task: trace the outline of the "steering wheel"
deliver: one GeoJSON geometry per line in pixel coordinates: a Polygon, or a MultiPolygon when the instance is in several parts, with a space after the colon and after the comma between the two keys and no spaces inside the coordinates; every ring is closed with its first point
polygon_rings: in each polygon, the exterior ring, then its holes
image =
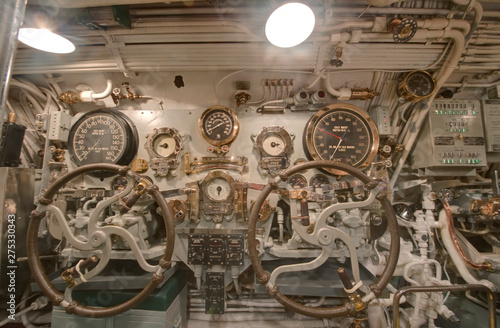
{"type": "MultiPolygon", "coordinates": [[[[337,306],[320,308],[307,307],[289,298],[280,292],[275,282],[278,275],[284,272],[291,272],[301,270],[310,270],[318,267],[326,261],[335,245],[335,239],[341,239],[349,249],[354,278],[358,283],[359,277],[359,268],[357,264],[357,256],[355,246],[349,236],[340,230],[327,224],[326,219],[337,210],[366,206],[376,199],[380,202],[387,218],[389,231],[391,236],[389,256],[385,267],[377,281],[368,286],[372,293],[371,297],[379,297],[394,273],[398,260],[400,244],[397,220],[392,206],[385,193],[379,188],[378,183],[358,169],[343,163],[328,161],[312,161],[297,165],[281,172],[275,179],[270,181],[261,191],[255,202],[250,214],[248,226],[248,253],[259,283],[266,286],[269,295],[274,297],[278,302],[300,314],[318,318],[328,318],[353,315],[361,309],[353,303],[349,302],[337,306]],[[343,171],[357,178],[364,184],[364,188],[370,191],[370,195],[365,201],[357,202],[337,203],[323,209],[316,222],[313,233],[307,231],[308,226],[303,226],[300,221],[292,218],[292,225],[302,239],[323,249],[321,254],[311,262],[289,266],[281,266],[277,268],[270,274],[263,269],[258,252],[256,238],[256,224],[258,220],[259,210],[267,197],[273,190],[277,189],[279,181],[287,181],[290,176],[301,171],[314,168],[330,168],[343,171]]],[[[340,278],[345,278],[345,272],[340,278]]]]}
{"type": "MultiPolygon", "coordinates": [[[[65,308],[66,312],[88,317],[102,317],[113,316],[128,310],[143,301],[157,286],[163,279],[165,271],[171,267],[171,258],[173,253],[175,233],[173,219],[166,202],[156,186],[140,175],[134,172],[128,167],[105,163],[84,165],[62,176],[51,185],[38,200],[40,205],[32,212],[27,235],[27,244],[28,260],[33,276],[43,292],[54,304],[65,308]],[[134,183],[129,183],[129,187],[120,193],[100,202],[90,215],[88,226],[88,240],[85,241],[76,237],[71,231],[64,214],[60,209],[51,204],[56,193],[67,183],[79,175],[91,172],[92,171],[111,171],[138,181],[134,195],[130,197],[136,200],[142,193],[147,192],[153,197],[161,210],[166,230],[166,246],[162,257],[157,265],[151,265],[145,260],[133,235],[125,229],[116,225],[98,226],[98,217],[103,210],[131,191],[134,183]],[[75,286],[83,283],[95,276],[106,266],[111,258],[112,235],[116,235],[127,241],[139,264],[145,271],[153,273],[151,279],[144,289],[127,301],[111,307],[90,307],[82,305],[71,298],[71,292],[75,286]],[[67,287],[64,295],[58,291],[50,281],[45,273],[39,255],[38,242],[38,233],[41,220],[48,211],[52,212],[59,224],[67,241],[75,248],[84,251],[94,251],[100,254],[99,262],[94,268],[84,274],[80,270],[78,264],[75,271],[81,275],[73,279],[74,284],[67,287]]],[[[97,257],[93,256],[94,261],[97,261],[97,257]]]]}

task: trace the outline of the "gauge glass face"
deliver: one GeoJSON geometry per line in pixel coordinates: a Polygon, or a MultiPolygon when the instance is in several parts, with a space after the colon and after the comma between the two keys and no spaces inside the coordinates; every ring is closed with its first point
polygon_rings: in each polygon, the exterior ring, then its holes
{"type": "Polygon", "coordinates": [[[328,177],[322,174],[316,174],[310,179],[309,184],[311,186],[318,188],[324,185],[330,184],[328,177]]]}
{"type": "Polygon", "coordinates": [[[172,136],[165,134],[161,134],[154,139],[153,144],[153,149],[156,154],[161,157],[167,157],[171,155],[175,152],[176,146],[176,141],[172,136]]]}
{"type": "Polygon", "coordinates": [[[71,143],[77,162],[81,164],[92,163],[117,163],[125,151],[126,145],[126,134],[124,125],[111,115],[105,114],[98,114],[89,117],[77,123],[71,143]]]}
{"type": "Polygon", "coordinates": [[[228,138],[232,135],[234,128],[234,122],[232,117],[226,111],[220,110],[215,110],[205,117],[203,124],[203,131],[206,137],[211,140],[215,141],[219,141],[224,140],[228,138]]]}
{"type": "Polygon", "coordinates": [[[280,135],[276,134],[272,133],[274,134],[270,134],[263,139],[262,144],[262,148],[267,155],[272,156],[278,156],[282,155],[285,151],[285,141],[280,135]]]}
{"type": "Polygon", "coordinates": [[[327,160],[345,163],[355,167],[359,166],[364,162],[371,152],[373,143],[373,137],[369,128],[365,120],[358,116],[350,112],[340,110],[324,115],[317,123],[313,131],[312,139],[313,139],[314,150],[321,160],[327,160]]]}
{"type": "Polygon", "coordinates": [[[294,174],[288,178],[288,182],[294,189],[303,188],[307,186],[307,180],[303,175],[299,174],[294,174]]]}
{"type": "Polygon", "coordinates": [[[219,177],[216,177],[207,183],[207,194],[209,198],[213,201],[223,201],[229,198],[229,197],[231,193],[231,187],[230,182],[223,178],[219,177]]]}
{"type": "Polygon", "coordinates": [[[113,191],[117,191],[119,192],[124,191],[128,184],[128,180],[124,177],[117,177],[111,181],[111,188],[113,191]]]}
{"type": "Polygon", "coordinates": [[[422,72],[413,72],[407,79],[407,87],[410,92],[414,95],[420,97],[424,97],[429,95],[433,92],[434,88],[434,82],[432,79],[432,77],[422,72]]]}

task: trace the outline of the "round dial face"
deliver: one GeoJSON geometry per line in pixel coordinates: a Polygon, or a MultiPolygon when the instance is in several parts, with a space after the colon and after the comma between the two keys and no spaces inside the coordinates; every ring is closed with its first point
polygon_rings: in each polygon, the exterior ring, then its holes
{"type": "MultiPolygon", "coordinates": [[[[357,107],[347,104],[335,104],[324,108],[314,115],[308,123],[305,136],[305,143],[308,156],[313,160],[325,160],[341,162],[359,168],[365,168],[374,158],[378,148],[379,140],[378,133],[375,125],[369,115],[357,107]]],[[[324,170],[334,174],[345,175],[345,172],[329,169],[324,170]]]]}
{"type": "Polygon", "coordinates": [[[288,178],[288,183],[294,188],[303,188],[307,186],[307,180],[303,175],[299,174],[294,174],[288,178]]]}
{"type": "Polygon", "coordinates": [[[420,71],[416,71],[409,75],[407,79],[407,87],[410,92],[414,95],[418,97],[425,97],[429,95],[433,92],[435,83],[433,79],[430,75],[420,71]]]}
{"type": "Polygon", "coordinates": [[[159,134],[153,141],[153,151],[160,157],[167,157],[171,155],[175,152],[176,146],[176,142],[175,138],[167,134],[159,134]]]}
{"type": "Polygon", "coordinates": [[[68,151],[75,164],[80,165],[95,163],[129,164],[137,152],[137,132],[134,125],[125,115],[120,112],[112,110],[97,110],[84,115],[72,126],[69,137],[68,146],[68,151]]]}
{"type": "Polygon", "coordinates": [[[226,107],[220,106],[212,106],[205,111],[200,118],[198,124],[203,137],[209,143],[214,146],[221,146],[229,144],[235,139],[239,131],[239,122],[236,116],[232,110],[226,107]]]}
{"type": "Polygon", "coordinates": [[[276,134],[273,133],[268,135],[263,139],[262,144],[262,148],[265,153],[270,156],[282,156],[285,151],[285,141],[280,135],[276,134]]]}
{"type": "Polygon", "coordinates": [[[120,191],[118,192],[125,190],[128,184],[128,180],[124,177],[122,177],[120,176],[113,179],[111,183],[111,189],[114,191],[120,191]]]}
{"type": "Polygon", "coordinates": [[[316,174],[310,179],[309,184],[309,185],[317,188],[322,186],[323,185],[330,184],[329,178],[326,176],[322,174],[316,174]]]}
{"type": "Polygon", "coordinates": [[[231,194],[231,186],[229,181],[221,177],[215,177],[207,183],[207,194],[209,198],[213,201],[223,201],[229,198],[231,194]]]}

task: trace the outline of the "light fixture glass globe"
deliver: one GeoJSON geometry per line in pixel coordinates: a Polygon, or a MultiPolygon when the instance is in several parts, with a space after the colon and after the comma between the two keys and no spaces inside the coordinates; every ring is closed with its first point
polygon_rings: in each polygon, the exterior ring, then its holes
{"type": "Polygon", "coordinates": [[[271,14],[266,23],[265,32],[267,38],[273,45],[284,48],[294,47],[307,39],[313,31],[315,24],[315,16],[312,10],[307,5],[300,3],[288,3],[279,7],[271,14]]]}
{"type": "Polygon", "coordinates": [[[46,29],[30,28],[20,28],[18,35],[18,40],[29,46],[43,51],[55,53],[70,53],[74,51],[75,47],[73,43],[65,38],[46,29]]]}

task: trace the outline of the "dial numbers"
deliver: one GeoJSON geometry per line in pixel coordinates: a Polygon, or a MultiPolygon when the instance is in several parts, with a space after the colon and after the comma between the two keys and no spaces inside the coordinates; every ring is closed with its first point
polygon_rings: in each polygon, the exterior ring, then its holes
{"type": "Polygon", "coordinates": [[[213,106],[204,111],[198,122],[198,125],[200,132],[205,140],[212,145],[218,147],[231,144],[239,133],[239,122],[237,117],[231,109],[223,106],[213,106]]]}
{"type": "Polygon", "coordinates": [[[365,160],[371,149],[370,150],[368,141],[372,137],[365,123],[358,117],[348,112],[340,111],[325,116],[319,120],[313,132],[314,146],[315,151],[322,159],[341,162],[351,165],[356,167],[365,160]]]}
{"type": "Polygon", "coordinates": [[[134,125],[127,116],[122,113],[115,110],[103,109],[84,114],[72,127],[70,133],[68,143],[68,151],[74,163],[79,166],[84,164],[99,163],[129,164],[137,152],[138,142],[137,132],[134,125]]]}
{"type": "Polygon", "coordinates": [[[123,129],[115,119],[106,115],[99,115],[90,118],[78,125],[75,134],[72,145],[75,152],[76,158],[80,161],[89,161],[97,163],[101,162],[114,163],[124,153],[124,144],[125,134],[123,129]]]}
{"type": "MultiPolygon", "coordinates": [[[[309,121],[306,127],[306,132],[304,136],[304,143],[308,157],[313,160],[324,160],[341,162],[359,168],[365,168],[374,158],[378,149],[379,139],[375,124],[368,114],[359,108],[349,104],[335,104],[326,107],[317,112],[309,121]]],[[[328,172],[339,175],[343,175],[346,173],[332,169],[324,169],[328,172]]]]}
{"type": "Polygon", "coordinates": [[[204,130],[206,134],[210,139],[218,141],[222,140],[228,137],[231,133],[233,129],[233,122],[230,116],[226,112],[220,111],[215,111],[210,114],[206,119],[204,125],[204,130]]]}

